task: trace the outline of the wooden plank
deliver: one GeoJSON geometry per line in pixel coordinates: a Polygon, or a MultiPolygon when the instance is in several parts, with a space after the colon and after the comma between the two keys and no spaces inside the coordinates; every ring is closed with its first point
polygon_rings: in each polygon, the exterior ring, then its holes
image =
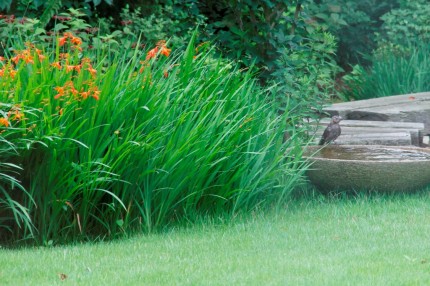
{"type": "MultiPolygon", "coordinates": [[[[334,105],[324,108],[324,111],[328,111],[332,115],[340,115],[346,119],[357,120],[361,113],[364,115],[360,116],[367,120],[388,121],[388,116],[391,114],[412,113],[419,113],[422,111],[426,111],[430,110],[430,101],[411,101],[409,102],[393,104],[377,105],[360,106],[362,107],[351,106],[347,109],[334,105]],[[372,119],[377,115],[385,115],[387,119],[372,119]],[[350,114],[358,114],[352,117],[350,114]]],[[[415,122],[423,122],[419,120],[415,122]]]]}
{"type": "Polygon", "coordinates": [[[426,92],[422,93],[410,94],[363,100],[334,104],[323,109],[327,112],[333,115],[337,114],[349,120],[389,121],[406,122],[420,122],[424,124],[423,134],[430,134],[430,92],[426,92]]]}
{"type": "MultiPolygon", "coordinates": [[[[350,127],[374,127],[387,128],[414,129],[423,130],[424,128],[424,123],[418,122],[405,122],[383,121],[378,121],[358,120],[342,120],[340,124],[341,126],[350,127]]],[[[319,124],[326,126],[330,121],[330,118],[324,118],[320,120],[319,124]]],[[[318,122],[311,122],[311,124],[318,124],[318,122]]]]}
{"type": "MultiPolygon", "coordinates": [[[[421,146],[423,142],[423,137],[424,123],[416,122],[402,122],[380,121],[351,120],[350,120],[342,120],[340,126],[341,124],[342,133],[343,135],[350,134],[380,133],[388,133],[405,132],[409,132],[411,136],[411,144],[417,146],[421,146]]],[[[325,118],[318,122],[311,122],[311,124],[314,124],[316,128],[313,132],[318,137],[320,137],[323,131],[330,120],[329,118],[325,118]]]]}
{"type": "MultiPolygon", "coordinates": [[[[397,132],[395,133],[380,133],[348,134],[342,135],[336,140],[334,144],[347,145],[378,145],[401,146],[407,146],[412,145],[410,132],[397,132]]],[[[319,138],[316,138],[315,143],[319,142],[319,138]]]]}
{"type": "Polygon", "coordinates": [[[327,107],[330,110],[345,111],[373,107],[381,107],[389,105],[393,105],[415,103],[419,103],[426,102],[430,101],[430,92],[424,92],[420,93],[416,93],[399,95],[389,96],[377,98],[362,100],[353,101],[347,102],[337,103],[327,107]]]}
{"type": "MultiPolygon", "coordinates": [[[[404,129],[394,128],[364,127],[349,127],[341,126],[342,135],[363,134],[373,134],[375,133],[385,135],[383,134],[388,133],[409,132],[411,139],[411,144],[419,147],[422,142],[422,138],[418,129],[404,129]]],[[[323,126],[320,126],[315,133],[317,137],[321,137],[324,130],[323,126]]]]}

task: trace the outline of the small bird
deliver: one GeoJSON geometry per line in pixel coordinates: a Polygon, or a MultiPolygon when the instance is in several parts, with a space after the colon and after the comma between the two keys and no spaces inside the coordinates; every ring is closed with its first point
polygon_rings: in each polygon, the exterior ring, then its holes
{"type": "Polygon", "coordinates": [[[342,117],[337,115],[336,115],[332,117],[331,121],[328,125],[326,129],[324,131],[321,139],[320,140],[319,145],[322,145],[327,144],[335,140],[339,137],[341,133],[341,129],[339,123],[342,119],[342,117]]]}

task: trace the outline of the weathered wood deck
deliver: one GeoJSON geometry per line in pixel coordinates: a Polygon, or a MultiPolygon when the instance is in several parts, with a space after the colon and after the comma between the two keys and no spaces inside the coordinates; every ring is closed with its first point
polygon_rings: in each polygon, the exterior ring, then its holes
{"type": "MultiPolygon", "coordinates": [[[[423,123],[405,122],[377,121],[344,120],[341,123],[342,135],[335,141],[339,144],[344,144],[353,145],[357,144],[368,145],[413,145],[418,146],[422,145],[424,125],[423,123]]],[[[318,141],[330,120],[329,118],[320,120],[319,124],[315,123],[316,129],[315,134],[318,141]]]]}
{"type": "Polygon", "coordinates": [[[424,129],[425,134],[430,134],[430,92],[391,96],[387,97],[356,101],[334,104],[325,108],[324,110],[332,115],[341,115],[344,119],[351,120],[387,121],[402,122],[419,122],[424,123],[425,128],[424,129]]]}
{"type": "MultiPolygon", "coordinates": [[[[370,144],[393,145],[412,145],[421,146],[423,142],[423,137],[430,134],[430,92],[424,92],[420,93],[400,95],[379,98],[340,103],[339,102],[323,109],[331,115],[340,115],[345,119],[341,122],[342,134],[336,141],[340,144],[370,144]]],[[[316,132],[317,138],[329,121],[329,119],[321,120],[321,125],[316,132]]]]}

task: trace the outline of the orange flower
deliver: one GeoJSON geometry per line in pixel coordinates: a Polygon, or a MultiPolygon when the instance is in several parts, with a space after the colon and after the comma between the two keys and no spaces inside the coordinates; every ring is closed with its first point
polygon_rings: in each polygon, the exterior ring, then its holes
{"type": "Polygon", "coordinates": [[[142,65],[140,69],[139,68],[139,73],[143,73],[144,69],[149,65],[147,61],[146,60],[144,61],[140,61],[141,66],[142,65]]]}
{"type": "Polygon", "coordinates": [[[79,45],[83,42],[82,41],[79,37],[75,37],[72,33],[68,32],[65,32],[63,35],[63,37],[59,38],[59,44],[60,46],[64,46],[67,41],[67,39],[71,39],[71,42],[75,45],[79,45]]]}
{"type": "Polygon", "coordinates": [[[82,40],[78,37],[73,37],[71,40],[71,42],[75,45],[80,45],[82,44],[82,40]]]}
{"type": "Polygon", "coordinates": [[[71,65],[66,65],[66,71],[69,72],[74,70],[75,68],[75,66],[71,65]]]}
{"type": "Polygon", "coordinates": [[[148,60],[152,58],[155,58],[157,55],[158,51],[158,47],[156,47],[152,49],[147,53],[146,60],[148,60]]]}
{"type": "Polygon", "coordinates": [[[0,126],[8,127],[9,126],[9,122],[7,118],[0,118],[0,126]]]}
{"type": "Polygon", "coordinates": [[[33,64],[34,62],[33,57],[31,55],[27,55],[23,58],[26,63],[28,63],[33,64]]]}
{"type": "Polygon", "coordinates": [[[64,37],[59,38],[59,44],[60,46],[64,46],[67,40],[67,36],[62,36],[64,37]]]}
{"type": "Polygon", "coordinates": [[[12,69],[11,70],[10,68],[9,73],[12,79],[14,79],[17,73],[17,71],[12,69]]]}
{"type": "Polygon", "coordinates": [[[24,117],[24,113],[20,112],[20,111],[16,109],[12,111],[9,111],[8,114],[8,118],[9,118],[14,121],[21,121],[24,117]]]}
{"type": "Polygon", "coordinates": [[[24,117],[24,113],[18,111],[17,110],[13,116],[13,120],[19,121],[23,119],[24,117]]]}
{"type": "Polygon", "coordinates": [[[0,56],[0,61],[5,61],[5,57],[0,56]]]}
{"type": "Polygon", "coordinates": [[[97,70],[95,69],[90,65],[87,69],[93,77],[95,77],[97,72],[97,70]]]}
{"type": "Polygon", "coordinates": [[[54,67],[54,68],[61,69],[61,65],[60,62],[55,62],[50,65],[54,67]]]}
{"type": "Polygon", "coordinates": [[[100,96],[98,94],[94,93],[91,95],[95,100],[99,100],[100,98],[100,96]]]}
{"type": "Polygon", "coordinates": [[[70,57],[69,53],[60,53],[59,57],[61,58],[59,59],[66,59],[70,57]]]}
{"type": "Polygon", "coordinates": [[[164,45],[162,46],[161,47],[160,53],[166,56],[167,57],[170,55],[171,51],[171,49],[169,49],[164,45]]]}
{"type": "Polygon", "coordinates": [[[83,91],[79,93],[81,94],[79,95],[81,95],[83,99],[87,99],[90,94],[90,92],[88,91],[83,91]]]}
{"type": "Polygon", "coordinates": [[[58,93],[55,97],[54,95],[54,99],[58,99],[60,97],[65,95],[65,87],[56,87],[54,88],[58,93]]]}
{"type": "Polygon", "coordinates": [[[95,86],[94,86],[90,88],[90,90],[92,93],[91,95],[94,99],[99,100],[100,98],[101,91],[95,86]]]}
{"type": "Polygon", "coordinates": [[[39,61],[43,61],[46,57],[45,55],[39,54],[38,55],[39,61]]]}
{"type": "Polygon", "coordinates": [[[11,58],[11,60],[16,64],[18,64],[19,60],[21,57],[18,55],[11,58]]]}
{"type": "Polygon", "coordinates": [[[77,96],[79,94],[78,90],[76,90],[74,86],[73,87],[73,83],[70,87],[70,92],[75,96],[77,96]]]}

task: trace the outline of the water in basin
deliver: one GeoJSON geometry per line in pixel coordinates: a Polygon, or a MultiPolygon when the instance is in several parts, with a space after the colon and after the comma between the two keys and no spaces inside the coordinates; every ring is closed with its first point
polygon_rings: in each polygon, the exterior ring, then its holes
{"type": "Polygon", "coordinates": [[[340,146],[327,146],[313,154],[305,154],[318,158],[336,159],[343,160],[357,160],[380,161],[408,161],[412,160],[416,161],[425,160],[430,160],[430,152],[422,151],[414,149],[391,148],[377,147],[367,147],[363,146],[357,147],[350,146],[346,147],[340,146]]]}

